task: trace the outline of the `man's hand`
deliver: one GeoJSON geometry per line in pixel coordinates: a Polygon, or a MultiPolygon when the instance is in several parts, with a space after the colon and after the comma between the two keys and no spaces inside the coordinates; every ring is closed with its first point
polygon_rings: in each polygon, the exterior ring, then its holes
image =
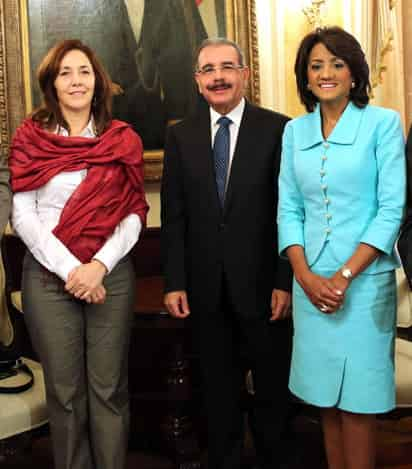
{"type": "Polygon", "coordinates": [[[272,291],[271,304],[271,316],[270,320],[273,321],[284,319],[290,315],[291,297],[291,293],[281,290],[275,289],[272,291]]]}
{"type": "Polygon", "coordinates": [[[190,313],[186,292],[183,290],[181,291],[175,291],[165,294],[164,299],[164,303],[170,315],[176,318],[181,319],[186,318],[190,313]]]}
{"type": "MultiPolygon", "coordinates": [[[[95,298],[96,300],[101,301],[103,292],[97,288],[102,286],[102,282],[107,270],[105,266],[99,261],[93,260],[89,263],[80,265],[74,269],[69,273],[68,279],[65,285],[65,289],[70,293],[77,298],[84,300],[95,298]]],[[[105,290],[104,292],[104,298],[105,296],[105,290]]]]}

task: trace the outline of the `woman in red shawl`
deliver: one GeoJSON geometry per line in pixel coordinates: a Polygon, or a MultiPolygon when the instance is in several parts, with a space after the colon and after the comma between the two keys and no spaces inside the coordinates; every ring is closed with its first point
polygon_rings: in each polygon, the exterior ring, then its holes
{"type": "Polygon", "coordinates": [[[92,50],[78,40],[65,40],[53,47],[40,64],[38,77],[44,103],[17,130],[11,146],[10,168],[13,197],[12,221],[14,229],[28,247],[24,265],[22,293],[26,322],[35,348],[44,368],[47,398],[56,467],[60,469],[120,469],[124,467],[128,437],[129,406],[128,395],[128,351],[135,287],[134,273],[128,253],[137,241],[148,210],[143,188],[142,144],[137,134],[125,123],[111,119],[111,82],[92,50]]]}

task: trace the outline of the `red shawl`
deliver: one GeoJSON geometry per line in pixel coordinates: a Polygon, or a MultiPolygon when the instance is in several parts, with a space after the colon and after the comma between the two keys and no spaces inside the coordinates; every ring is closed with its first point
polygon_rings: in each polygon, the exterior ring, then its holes
{"type": "Polygon", "coordinates": [[[89,262],[113,232],[121,220],[131,213],[138,214],[144,226],[148,209],[145,198],[143,184],[143,148],[140,138],[126,123],[119,121],[112,121],[111,127],[98,138],[64,137],[44,130],[30,119],[26,119],[17,130],[12,142],[9,160],[12,188],[14,192],[35,190],[44,185],[59,172],[73,171],[88,169],[87,176],[74,192],[67,202],[61,214],[58,224],[52,232],[82,263],[89,262]]]}

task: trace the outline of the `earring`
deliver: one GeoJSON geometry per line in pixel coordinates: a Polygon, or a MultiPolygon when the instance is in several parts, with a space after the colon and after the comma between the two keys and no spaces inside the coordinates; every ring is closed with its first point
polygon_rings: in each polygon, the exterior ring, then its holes
{"type": "Polygon", "coordinates": [[[309,83],[307,85],[307,89],[310,90],[311,90],[311,87],[309,83]]]}
{"type": "Polygon", "coordinates": [[[356,85],[355,81],[352,81],[351,86],[352,90],[353,89],[357,86],[356,85]]]}

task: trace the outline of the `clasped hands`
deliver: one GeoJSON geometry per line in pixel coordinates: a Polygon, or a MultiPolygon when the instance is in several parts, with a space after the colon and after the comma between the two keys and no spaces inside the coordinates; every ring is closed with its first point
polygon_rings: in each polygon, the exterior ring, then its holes
{"type": "Polygon", "coordinates": [[[89,263],[82,264],[74,269],[69,273],[67,281],[65,285],[65,289],[76,298],[86,301],[88,303],[103,304],[106,298],[106,291],[103,285],[103,279],[107,272],[105,265],[96,259],[92,259],[89,263]]]}
{"type": "Polygon", "coordinates": [[[308,271],[298,280],[305,293],[314,306],[318,308],[322,312],[326,314],[331,314],[336,312],[342,307],[345,297],[345,293],[350,284],[349,280],[343,277],[339,271],[329,278],[320,276],[310,271],[308,271]]]}

